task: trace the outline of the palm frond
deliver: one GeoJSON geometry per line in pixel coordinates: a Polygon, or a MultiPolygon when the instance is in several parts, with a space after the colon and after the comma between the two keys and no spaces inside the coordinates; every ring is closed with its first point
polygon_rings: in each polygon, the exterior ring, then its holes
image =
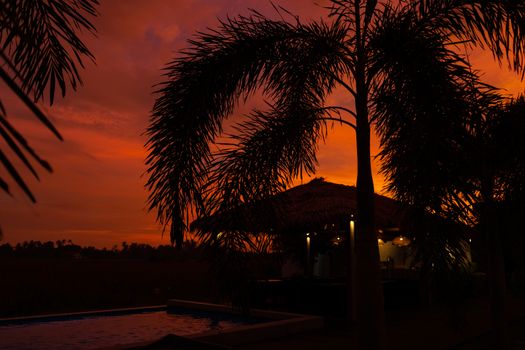
{"type": "MultiPolygon", "coordinates": [[[[27,152],[32,159],[36,160],[38,164],[51,173],[52,169],[48,162],[40,158],[30,146],[26,140],[9,122],[5,114],[5,110],[0,110],[0,137],[3,138],[7,145],[13,153],[33,175],[36,179],[40,179],[37,172],[26,155],[27,152]]],[[[1,155],[1,162],[4,167],[12,178],[28,197],[31,201],[35,202],[36,199],[30,190],[15,167],[9,159],[6,154],[0,151],[1,155]]],[[[0,188],[8,194],[11,194],[9,187],[6,181],[2,180],[0,183],[0,188]]]]}
{"type": "Polygon", "coordinates": [[[0,67],[0,78],[2,78],[6,84],[22,101],[40,121],[43,124],[60,140],[63,140],[62,136],[52,123],[47,117],[41,110],[34,101],[32,101],[28,95],[20,88],[14,79],[12,79],[6,71],[0,67]]]}
{"type": "Polygon", "coordinates": [[[238,134],[231,136],[234,141],[235,145],[218,153],[213,163],[211,173],[207,187],[208,193],[207,199],[208,209],[213,211],[220,210],[226,210],[241,204],[255,201],[272,195],[282,191],[296,178],[304,174],[309,175],[313,174],[317,165],[316,151],[318,142],[324,138],[325,130],[325,124],[318,118],[323,113],[317,108],[309,108],[304,104],[298,104],[282,110],[273,109],[268,113],[257,111],[253,113],[251,120],[237,127],[238,134]]]}
{"type": "MultiPolygon", "coordinates": [[[[48,162],[38,156],[38,155],[21,134],[11,125],[7,119],[4,114],[0,114],[0,127],[6,135],[4,138],[10,145],[12,143],[6,139],[12,139],[13,147],[22,147],[22,150],[28,153],[33,159],[37,161],[39,165],[48,171],[52,173],[52,168],[48,162]]],[[[14,153],[18,153],[17,151],[13,149],[14,153]]]]}
{"type": "Polygon", "coordinates": [[[425,27],[433,31],[451,35],[451,40],[467,40],[471,45],[488,48],[499,61],[506,60],[515,71],[525,74],[525,66],[523,60],[525,52],[525,5],[522,1],[504,0],[428,0],[418,1],[412,0],[412,11],[418,15],[418,22],[421,27],[425,27]]]}
{"type": "Polygon", "coordinates": [[[497,104],[501,101],[494,88],[479,82],[479,78],[464,59],[446,45],[447,37],[441,33],[422,31],[410,14],[384,17],[382,23],[378,23],[377,35],[371,43],[375,51],[373,69],[382,77],[373,97],[375,105],[375,120],[381,139],[382,171],[389,180],[387,188],[401,200],[412,204],[431,205],[436,211],[444,204],[440,201],[446,197],[444,191],[449,188],[446,182],[451,179],[457,179],[461,171],[461,162],[452,161],[463,155],[462,150],[472,137],[469,126],[483,118],[489,107],[497,104]],[[433,198],[439,202],[430,203],[433,198]]]}
{"type": "Polygon", "coordinates": [[[418,208],[414,209],[407,211],[407,223],[406,230],[411,233],[413,239],[414,257],[414,263],[427,264],[422,268],[427,270],[432,269],[442,272],[466,266],[468,262],[465,250],[468,238],[468,227],[460,225],[451,220],[441,218],[418,208]]]}
{"type": "MultiPolygon", "coordinates": [[[[3,0],[1,5],[0,22],[0,59],[2,63],[0,70],[0,77],[14,94],[19,97],[39,121],[47,127],[61,141],[62,137],[53,124],[36,104],[48,92],[50,105],[54,100],[55,92],[58,88],[64,97],[68,84],[74,91],[81,82],[77,66],[83,67],[82,56],[94,60],[93,56],[78,36],[78,32],[85,30],[94,33],[95,29],[88,19],[97,15],[96,7],[98,0],[3,0]]],[[[32,159],[45,169],[51,172],[51,166],[34,151],[20,132],[16,130],[8,120],[5,108],[0,101],[0,135],[13,153],[38,180],[38,173],[31,163],[32,159]]],[[[7,154],[1,152],[1,162],[11,177],[33,202],[36,200],[7,154]]],[[[3,179],[0,187],[9,194],[8,184],[3,179]]]]}
{"type": "Polygon", "coordinates": [[[496,109],[491,117],[486,122],[484,126],[484,133],[481,137],[489,144],[487,148],[493,152],[487,155],[491,160],[491,165],[495,170],[497,192],[497,197],[503,200],[510,201],[520,200],[520,198],[525,198],[525,146],[523,140],[525,136],[525,98],[521,96],[512,100],[496,109]]]}
{"type": "Polygon", "coordinates": [[[0,25],[2,29],[0,36],[0,46],[4,63],[10,67],[14,77],[18,79],[24,92],[33,95],[33,100],[38,101],[48,92],[49,102],[53,104],[55,91],[57,86],[63,97],[66,93],[66,86],[70,85],[74,91],[82,81],[77,66],[84,67],[82,56],[94,60],[93,55],[80,39],[78,33],[83,30],[94,33],[95,29],[89,18],[97,15],[96,7],[99,0],[3,0],[0,18],[0,25]]]}
{"type": "MultiPolygon", "coordinates": [[[[32,202],[35,202],[36,200],[34,196],[21,176],[14,166],[5,154],[0,149],[0,162],[7,171],[11,177],[23,191],[32,202]]],[[[4,186],[2,186],[5,191],[10,194],[8,187],[4,188],[4,186]]]]}
{"type": "Polygon", "coordinates": [[[11,194],[9,190],[9,187],[6,181],[4,181],[0,176],[0,188],[5,192],[10,195],[11,194]]]}
{"type": "Polygon", "coordinates": [[[159,221],[165,225],[175,216],[182,218],[176,222],[186,222],[191,209],[205,210],[201,191],[206,181],[211,160],[210,145],[220,133],[222,120],[232,113],[236,103],[262,86],[265,94],[282,106],[292,99],[308,101],[321,98],[333,87],[334,79],[320,74],[319,70],[332,69],[335,75],[346,67],[345,62],[338,59],[342,39],[345,35],[344,28],[320,23],[304,26],[299,23],[295,25],[280,21],[272,21],[255,12],[249,17],[241,17],[223,22],[218,30],[200,34],[198,38],[190,41],[191,47],[167,67],[166,80],[160,87],[152,115],[152,120],[147,133],[149,137],[147,144],[149,152],[147,160],[149,179],[146,186],[150,191],[148,202],[151,209],[156,209],[159,221]],[[316,82],[302,79],[306,76],[317,76],[316,82]],[[318,70],[307,70],[314,67],[318,70]]]}
{"type": "Polygon", "coordinates": [[[371,69],[380,77],[373,95],[374,117],[381,143],[381,171],[387,179],[386,189],[397,199],[410,205],[416,213],[409,218],[412,225],[409,229],[416,239],[416,260],[426,265],[421,270],[443,276],[460,271],[465,264],[466,224],[475,224],[475,212],[467,196],[476,196],[477,184],[471,181],[470,170],[484,161],[472,158],[466,150],[475,148],[475,128],[502,100],[494,88],[480,82],[478,76],[465,59],[447,45],[448,35],[434,30],[423,30],[410,12],[386,16],[376,22],[375,36],[370,44],[374,51],[374,59],[371,63],[371,69]]]}

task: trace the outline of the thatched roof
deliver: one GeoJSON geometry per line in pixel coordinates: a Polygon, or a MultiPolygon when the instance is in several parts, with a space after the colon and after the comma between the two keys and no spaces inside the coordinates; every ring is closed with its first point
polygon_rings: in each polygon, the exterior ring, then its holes
{"type": "MultiPolygon", "coordinates": [[[[290,230],[312,230],[321,229],[327,224],[335,224],[348,223],[352,215],[356,216],[357,200],[356,187],[337,184],[325,181],[321,178],[313,180],[306,184],[297,186],[265,200],[240,206],[237,209],[215,214],[209,217],[200,219],[192,223],[191,229],[203,232],[244,231],[255,233],[290,230]]],[[[398,227],[401,220],[402,208],[399,202],[376,193],[375,197],[377,228],[384,228],[398,227]]]]}

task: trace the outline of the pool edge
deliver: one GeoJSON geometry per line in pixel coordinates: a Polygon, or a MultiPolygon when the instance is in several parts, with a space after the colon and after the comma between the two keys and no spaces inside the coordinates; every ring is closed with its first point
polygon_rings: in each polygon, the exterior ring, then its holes
{"type": "MultiPolygon", "coordinates": [[[[257,324],[241,326],[224,330],[215,330],[186,336],[187,338],[204,342],[231,347],[250,344],[274,339],[283,338],[292,335],[320,329],[324,328],[324,317],[318,316],[290,313],[271,310],[251,309],[249,314],[252,316],[270,319],[270,321],[257,324]]],[[[189,308],[195,310],[217,312],[232,314],[241,314],[229,305],[214,304],[194,301],[175,299],[170,299],[167,303],[167,308],[174,307],[189,308]]],[[[122,344],[101,348],[95,350],[115,350],[136,349],[147,346],[158,340],[158,338],[143,342],[128,344],[122,344]]]]}
{"type": "MultiPolygon", "coordinates": [[[[250,316],[265,318],[272,321],[257,324],[241,326],[224,330],[215,330],[188,336],[188,338],[196,339],[228,346],[235,346],[253,343],[263,340],[275,339],[303,332],[320,329],[324,327],[324,318],[320,316],[316,316],[276,311],[271,310],[251,309],[250,316]]],[[[167,302],[168,307],[184,307],[206,311],[213,311],[232,314],[240,314],[240,312],[228,305],[213,304],[176,299],[172,299],[167,302]]]]}
{"type": "Polygon", "coordinates": [[[122,313],[122,314],[143,311],[145,312],[158,310],[161,311],[166,309],[168,307],[165,305],[154,305],[152,306],[145,306],[124,308],[108,309],[93,310],[89,311],[73,312],[58,313],[27,316],[10,317],[4,318],[0,318],[0,325],[5,324],[11,323],[26,322],[34,322],[45,321],[51,319],[63,318],[76,317],[84,317],[122,313]]]}

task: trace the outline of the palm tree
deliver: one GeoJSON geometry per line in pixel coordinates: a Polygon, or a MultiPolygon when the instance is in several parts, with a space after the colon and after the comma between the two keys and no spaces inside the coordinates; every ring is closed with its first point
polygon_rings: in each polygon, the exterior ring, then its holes
{"type": "MultiPolygon", "coordinates": [[[[83,57],[94,60],[93,56],[78,36],[78,32],[85,30],[93,34],[95,30],[89,19],[97,15],[98,0],[0,0],[0,77],[11,91],[20,98],[38,120],[44,124],[58,139],[62,140],[62,136],[36,103],[43,100],[47,93],[50,106],[54,101],[54,96],[57,91],[64,97],[68,86],[74,90],[82,83],[78,67],[84,67],[83,57]]],[[[48,162],[40,158],[24,137],[10,122],[7,117],[7,112],[0,99],[0,136],[11,151],[38,180],[38,174],[30,160],[31,159],[48,171],[53,171],[48,162]]],[[[35,198],[16,167],[5,153],[0,149],[0,161],[9,175],[24,192],[31,201],[36,202],[35,198]]],[[[0,188],[10,195],[10,190],[6,180],[0,176],[0,188]]]]}
{"type": "MultiPolygon", "coordinates": [[[[356,306],[358,338],[362,348],[384,348],[384,315],[378,263],[378,251],[374,214],[374,190],[370,158],[370,134],[373,123],[380,125],[391,111],[375,100],[389,91],[393,107],[399,99],[410,99],[417,108],[410,111],[414,116],[428,112],[420,99],[422,92],[426,102],[438,98],[444,90],[458,92],[457,104],[483,94],[486,87],[479,83],[459,49],[466,45],[476,45],[490,49],[498,60],[507,59],[515,71],[522,71],[525,8],[522,2],[478,0],[405,0],[396,4],[371,0],[332,0],[328,10],[329,20],[304,23],[298,18],[271,20],[256,12],[221,22],[218,29],[200,34],[189,42],[189,48],[166,66],[165,81],[159,86],[148,132],[148,171],[149,207],[157,212],[158,221],[164,225],[171,224],[171,239],[180,244],[189,218],[227,209],[283,190],[297,177],[314,174],[317,164],[317,146],[326,136],[328,123],[337,122],[355,128],[357,145],[357,192],[358,204],[356,228],[356,306]],[[257,91],[261,91],[269,100],[269,110],[253,112],[245,123],[239,124],[231,142],[214,155],[211,146],[221,134],[223,121],[232,113],[236,104],[257,91]],[[338,87],[348,92],[348,103],[343,105],[327,105],[327,97],[338,87]]],[[[445,103],[439,106],[439,116],[470,110],[445,103]]],[[[280,14],[289,15],[284,9],[280,14]]]]}
{"type": "MultiPolygon", "coordinates": [[[[391,121],[383,124],[383,135],[397,135],[383,140],[382,169],[389,180],[388,189],[399,199],[419,208],[420,216],[431,214],[446,218],[450,222],[455,221],[471,228],[477,235],[476,239],[485,241],[488,262],[489,278],[491,293],[492,321],[495,337],[495,347],[499,349],[509,348],[506,330],[506,290],[504,254],[505,247],[513,243],[508,232],[511,224],[517,222],[518,208],[522,207],[525,184],[525,150],[523,144],[525,121],[525,99],[521,97],[507,102],[493,91],[485,94],[479,109],[473,108],[471,113],[465,113],[461,123],[443,123],[438,127],[431,116],[425,116],[416,121],[410,119],[391,121]],[[413,128],[416,123],[420,134],[405,134],[406,129],[413,128]],[[423,166],[414,162],[422,154],[426,155],[423,166]]],[[[461,250],[456,249],[451,256],[452,247],[461,247],[463,237],[455,233],[455,242],[438,245],[441,255],[449,258],[449,262],[461,261],[461,250]]],[[[443,231],[432,234],[442,239],[448,235],[443,231]]]]}
{"type": "Polygon", "coordinates": [[[512,222],[517,223],[521,216],[525,183],[525,150],[523,143],[525,120],[525,100],[521,97],[498,106],[475,125],[473,129],[473,147],[467,150],[471,158],[468,169],[465,169],[469,187],[463,185],[456,187],[456,191],[462,191],[462,198],[468,198],[473,209],[472,214],[477,220],[477,229],[486,246],[488,266],[489,286],[491,298],[492,327],[494,334],[494,343],[496,348],[501,349],[509,348],[509,341],[507,331],[507,303],[505,251],[508,246],[513,244],[510,230],[512,222]]]}

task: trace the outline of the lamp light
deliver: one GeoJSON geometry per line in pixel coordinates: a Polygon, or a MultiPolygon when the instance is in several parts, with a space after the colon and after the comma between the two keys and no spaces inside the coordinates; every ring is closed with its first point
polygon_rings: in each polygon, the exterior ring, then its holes
{"type": "Polygon", "coordinates": [[[404,236],[400,235],[400,236],[395,237],[392,241],[393,244],[400,247],[404,247],[409,245],[411,244],[411,240],[408,238],[404,236]]]}

